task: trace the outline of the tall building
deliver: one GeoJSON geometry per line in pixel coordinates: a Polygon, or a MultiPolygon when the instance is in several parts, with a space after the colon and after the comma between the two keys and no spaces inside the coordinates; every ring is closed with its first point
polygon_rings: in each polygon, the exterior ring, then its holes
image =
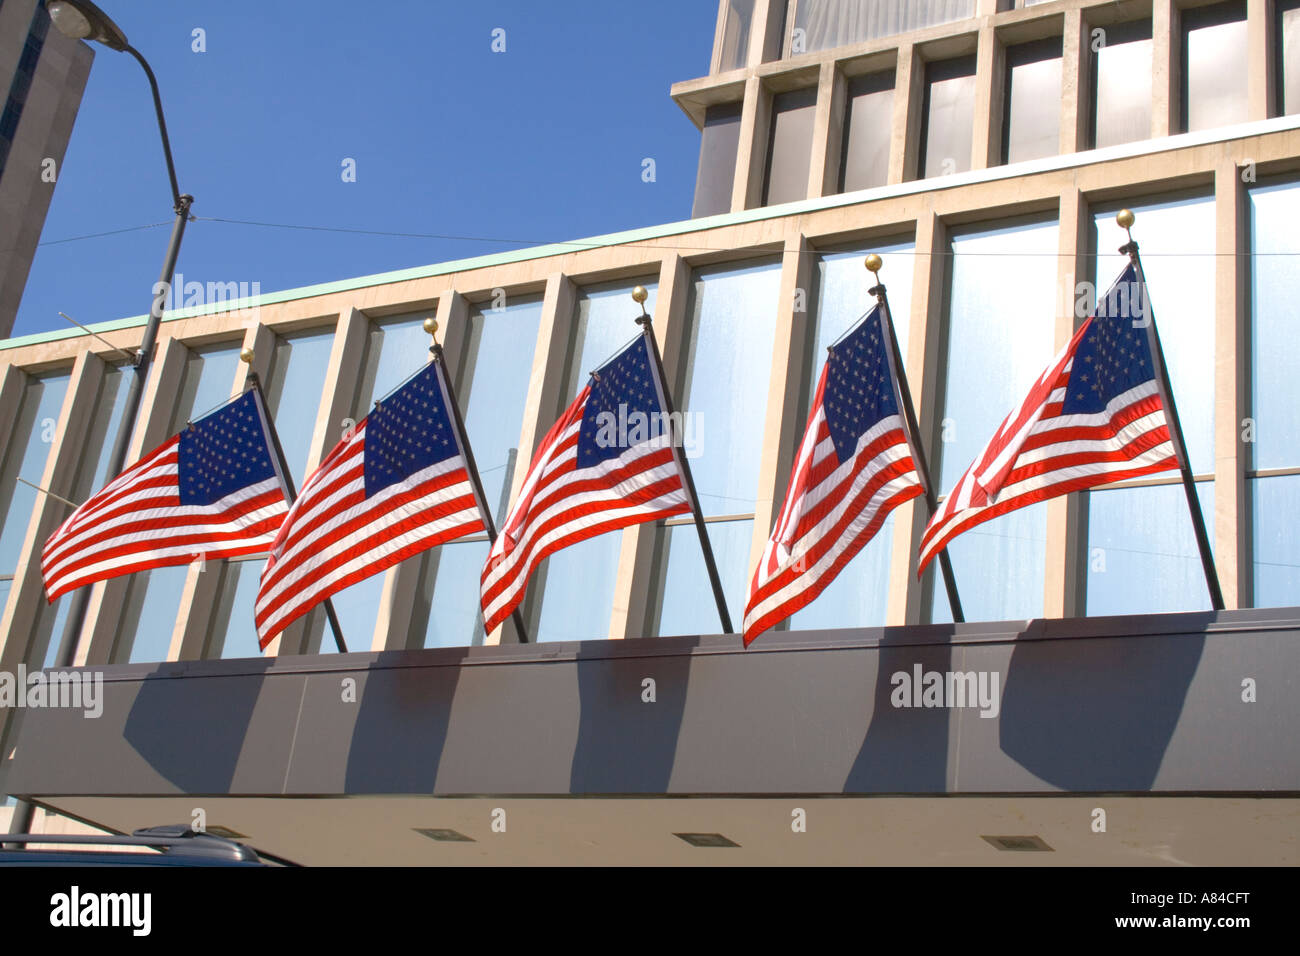
{"type": "MultiPolygon", "coordinates": [[[[413,558],[334,597],[351,654],[337,655],[318,611],[259,656],[251,614],[262,558],[161,569],[96,585],[77,629],[66,598],[45,605],[37,556],[69,506],[14,482],[19,476],[75,502],[102,485],[128,377],[102,342],[66,330],[0,342],[0,472],[0,671],[51,665],[65,640],[80,664],[104,676],[102,717],[71,708],[11,708],[0,749],[0,791],[117,831],[199,818],[298,863],[1012,863],[1137,863],[1294,864],[1300,701],[1283,684],[1300,663],[1300,408],[1291,306],[1300,282],[1292,224],[1300,214],[1300,2],[1246,2],[721,0],[710,71],[671,90],[703,137],[691,220],[338,282],[166,315],[131,451],[136,457],[245,386],[251,347],[298,484],[371,405],[424,361],[423,318],[436,315],[489,501],[504,514],[542,437],[596,365],[636,333],[630,288],[644,284],[676,404],[690,413],[687,447],[733,621],[780,505],[825,350],[870,304],[863,255],[879,252],[932,471],[945,492],[1087,314],[1078,304],[1122,269],[1117,209],[1131,207],[1227,611],[1212,612],[1179,476],[1169,473],[1060,498],[1007,515],[957,538],[950,549],[968,623],[955,625],[933,569],[915,574],[925,503],[907,502],[821,597],[750,648],[721,633],[690,518],[674,518],[605,535],[551,556],[521,606],[533,643],[479,627],[478,577],[489,546],[481,534],[413,558]],[[898,688],[968,674],[970,697],[928,701],[898,688]]],[[[96,327],[113,347],[137,347],[144,316],[96,327]]]]}
{"type": "Polygon", "coordinates": [[[0,334],[7,335],[11,332],[62,163],[94,55],[88,44],[65,37],[53,28],[42,0],[4,0],[0,5],[0,121],[0,334]]]}

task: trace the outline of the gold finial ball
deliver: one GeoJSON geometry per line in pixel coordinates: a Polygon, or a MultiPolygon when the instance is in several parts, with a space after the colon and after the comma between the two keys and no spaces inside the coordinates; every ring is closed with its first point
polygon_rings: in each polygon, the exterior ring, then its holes
{"type": "Polygon", "coordinates": [[[638,304],[642,304],[648,299],[648,292],[643,286],[637,285],[632,292],[632,297],[638,304]]]}
{"type": "Polygon", "coordinates": [[[1131,228],[1135,221],[1135,215],[1130,209],[1124,208],[1116,214],[1116,221],[1121,228],[1127,229],[1131,228]]]}
{"type": "Polygon", "coordinates": [[[878,255],[873,253],[867,256],[865,260],[865,266],[867,270],[873,273],[878,273],[882,265],[882,258],[878,255]]]}
{"type": "Polygon", "coordinates": [[[253,348],[244,347],[240,353],[240,360],[246,364],[251,364],[254,359],[255,355],[253,348]]]}
{"type": "Polygon", "coordinates": [[[427,317],[423,322],[423,328],[426,333],[430,335],[434,335],[439,327],[437,320],[432,317],[427,317]]]}

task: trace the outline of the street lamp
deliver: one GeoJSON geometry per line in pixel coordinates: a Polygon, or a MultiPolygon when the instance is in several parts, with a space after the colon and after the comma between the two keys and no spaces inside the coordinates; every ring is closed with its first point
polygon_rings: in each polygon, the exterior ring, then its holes
{"type": "MultiPolygon", "coordinates": [[[[98,42],[114,50],[128,53],[140,63],[150,83],[172,193],[175,218],[160,277],[154,288],[153,300],[141,345],[133,360],[134,374],[129,384],[122,420],[108,464],[107,474],[111,479],[122,471],[132,435],[136,427],[143,387],[150,367],[163,311],[169,295],[181,242],[194,198],[179,192],[175,170],[156,77],[144,57],[130,45],[121,29],[90,0],[46,0],[46,8],[56,29],[69,38],[98,42]]],[[[74,595],[67,628],[58,654],[58,667],[73,666],[79,632],[83,624],[89,597],[88,589],[82,588],[74,595]]]]}

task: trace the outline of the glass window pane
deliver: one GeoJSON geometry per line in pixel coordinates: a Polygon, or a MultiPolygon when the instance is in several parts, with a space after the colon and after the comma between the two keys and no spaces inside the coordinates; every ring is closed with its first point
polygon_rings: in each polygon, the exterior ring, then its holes
{"type": "MultiPolygon", "coordinates": [[[[422,327],[423,318],[429,313],[421,312],[414,316],[403,316],[371,322],[366,355],[352,416],[358,423],[369,413],[375,402],[393,391],[428,363],[430,338],[422,327]]],[[[367,650],[372,642],[385,576],[380,572],[332,595],[331,599],[349,650],[367,650]]],[[[325,622],[322,608],[313,609],[310,625],[313,646],[319,636],[319,651],[325,653],[337,650],[332,633],[325,622]]]]}
{"type": "Polygon", "coordinates": [[[754,0],[728,0],[720,62],[720,72],[742,67],[746,65],[752,20],[754,11],[754,0]]]}
{"type": "Polygon", "coordinates": [[[1254,525],[1254,607],[1288,607],[1300,605],[1300,536],[1294,532],[1300,520],[1300,475],[1284,475],[1249,481],[1252,498],[1254,525]]]}
{"type": "MultiPolygon", "coordinates": [[[[1174,612],[1209,609],[1210,600],[1183,485],[1179,483],[1145,487],[1097,489],[1088,492],[1089,549],[1087,556],[1086,612],[1089,616],[1174,612]]],[[[1214,482],[1197,482],[1198,499],[1209,529],[1213,530],[1214,482]]]]}
{"type": "MultiPolygon", "coordinates": [[[[465,347],[458,366],[457,396],[484,489],[487,506],[494,509],[494,520],[499,528],[508,508],[508,491],[516,471],[527,468],[528,456],[519,455],[518,445],[542,310],[540,298],[511,297],[505,307],[493,310],[490,302],[471,309],[465,347]]],[[[482,619],[478,611],[479,578],[487,553],[486,537],[480,542],[463,542],[423,555],[422,594],[430,599],[426,619],[421,605],[410,627],[423,634],[424,646],[461,646],[483,643],[482,619]]]]}
{"type": "Polygon", "coordinates": [[[1248,75],[1247,28],[1244,2],[1229,2],[1182,12],[1183,42],[1183,117],[1186,131],[1193,131],[1244,122],[1248,119],[1248,75]]]}
{"type": "MultiPolygon", "coordinates": [[[[167,656],[187,574],[187,566],[182,565],[156,569],[130,576],[123,613],[119,625],[115,655],[117,660],[127,659],[130,663],[163,661],[167,656]]],[[[189,420],[203,415],[230,399],[238,366],[240,345],[236,343],[191,349],[188,355],[168,434],[179,432],[189,420]]],[[[212,573],[220,569],[209,564],[207,572],[212,573]]]]}
{"type": "Polygon", "coordinates": [[[5,410],[15,419],[0,474],[0,574],[13,575],[21,557],[22,548],[37,501],[38,492],[18,479],[41,486],[70,379],[68,372],[28,377],[19,406],[16,410],[5,410]]]}
{"type": "Polygon", "coordinates": [[[807,198],[812,135],[816,109],[816,88],[778,94],[773,98],[772,115],[764,205],[773,205],[807,198]]]}
{"type": "MultiPolygon", "coordinates": [[[[133,374],[119,366],[109,366],[105,370],[93,408],[86,438],[83,444],[84,451],[76,472],[71,500],[83,502],[105,485],[110,477],[107,472],[113,446],[122,422],[129,383],[133,374]]],[[[42,601],[37,610],[36,627],[40,640],[48,640],[43,667],[51,667],[56,664],[61,644],[66,638],[64,631],[73,598],[70,593],[49,606],[42,601]]],[[[70,514],[72,509],[66,506],[59,520],[70,514]]]]}
{"type": "Polygon", "coordinates": [[[893,71],[854,78],[848,84],[848,103],[842,161],[840,191],[845,192],[868,188],[885,184],[888,176],[895,80],[893,71]]]}
{"type": "Polygon", "coordinates": [[[791,43],[792,54],[822,50],[917,30],[925,27],[975,16],[975,0],[799,0],[791,43]]]}
{"type": "MultiPolygon", "coordinates": [[[[871,251],[884,257],[889,299],[901,353],[906,357],[914,245],[909,243],[881,244],[819,256],[819,276],[813,334],[814,345],[806,371],[809,382],[799,420],[806,422],[828,347],[874,304],[867,291],[875,282],[863,266],[863,258],[871,251]]],[[[873,539],[848,563],[837,577],[816,599],[789,618],[788,627],[795,630],[843,627],[883,626],[885,618],[894,517],[892,513],[873,539]]]]}
{"type": "MultiPolygon", "coordinates": [[[[590,538],[556,552],[542,562],[529,585],[529,591],[542,599],[534,636],[535,641],[598,639],[608,636],[622,537],[621,530],[590,538]]],[[[644,307],[653,315],[657,283],[644,279],[620,281],[583,290],[578,301],[568,381],[564,392],[567,402],[588,384],[589,372],[614,355],[641,331],[633,320],[638,312],[628,290],[639,283],[650,293],[644,307]]]]}
{"type": "MultiPolygon", "coordinates": [[[[1152,310],[1155,317],[1193,472],[1201,474],[1214,471],[1214,309],[1215,217],[1213,198],[1206,197],[1130,206],[1136,214],[1135,237],[1139,239],[1152,310]]],[[[1128,258],[1115,251],[1128,239],[1116,222],[1113,209],[1094,215],[1097,256],[1096,284],[1103,294],[1125,266],[1128,258]]]]}
{"type": "Polygon", "coordinates": [[[742,104],[738,102],[707,107],[702,135],[692,219],[730,212],[740,131],[742,104]]]}
{"type": "MultiPolygon", "coordinates": [[[[687,453],[704,515],[753,515],[770,375],[781,269],[779,261],[746,267],[723,266],[697,269],[694,277],[684,367],[675,386],[676,405],[687,413],[687,453]]],[[[694,527],[682,526],[694,545],[687,545],[681,529],[660,533],[659,575],[663,608],[657,634],[717,633],[718,620],[694,527]],[[674,589],[674,584],[691,579],[689,595],[674,589]],[[703,603],[692,598],[701,586],[708,597],[703,603]]],[[[747,578],[752,520],[707,525],[734,624],[741,621],[747,578]]]]}
{"type": "MultiPolygon", "coordinates": [[[[955,232],[951,240],[952,260],[942,441],[934,451],[939,486],[945,494],[950,491],[1011,410],[1017,406],[1054,355],[1058,227],[1054,221],[974,232],[955,232]]],[[[1040,504],[1009,513],[962,533],[949,544],[949,551],[967,620],[1000,620],[1037,617],[1042,613],[1047,506],[1040,504]]],[[[952,620],[943,586],[935,584],[931,618],[936,621],[952,620]]]]}
{"type": "Polygon", "coordinates": [[[1150,138],[1151,133],[1151,77],[1152,55],[1151,26],[1149,20],[1105,26],[1102,43],[1094,54],[1093,145],[1099,148],[1150,138]]]}
{"type": "Polygon", "coordinates": [[[1007,70],[1007,100],[1004,149],[1005,162],[1010,163],[1057,155],[1059,151],[1059,136],[1062,69],[1062,41],[1058,37],[1007,48],[1006,52],[1007,70]]]}
{"type": "MultiPolygon", "coordinates": [[[[264,385],[268,405],[296,490],[302,486],[334,337],[333,327],[276,337],[271,366],[264,385]]],[[[209,626],[205,655],[209,657],[260,657],[254,620],[255,600],[264,560],[223,562],[216,605],[209,626]]]]}
{"type": "Polygon", "coordinates": [[[925,100],[923,108],[924,128],[920,166],[923,178],[952,174],[969,170],[972,150],[976,61],[974,56],[927,64],[925,100]]]}
{"type": "Polygon", "coordinates": [[[1252,416],[1255,424],[1252,468],[1300,467],[1300,339],[1296,332],[1294,309],[1296,290],[1300,288],[1300,258],[1295,257],[1295,224],[1300,221],[1300,182],[1257,187],[1250,191],[1251,269],[1252,416]]]}

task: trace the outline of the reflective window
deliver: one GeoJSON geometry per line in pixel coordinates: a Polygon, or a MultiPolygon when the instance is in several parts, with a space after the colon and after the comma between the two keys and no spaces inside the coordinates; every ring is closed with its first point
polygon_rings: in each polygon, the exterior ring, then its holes
{"type": "Polygon", "coordinates": [[[722,47],[719,68],[722,72],[746,66],[748,49],[755,5],[754,0],[728,0],[726,9],[722,47]]]}
{"type": "MultiPolygon", "coordinates": [[[[187,565],[160,568],[129,576],[126,597],[119,625],[115,660],[125,658],[133,663],[162,661],[167,657],[187,574],[187,565]]],[[[230,399],[239,362],[240,343],[190,349],[169,425],[168,436],[178,433],[189,420],[203,416],[230,399]]],[[[204,573],[218,573],[219,567],[208,564],[204,573]]]]}
{"type": "MultiPolygon", "coordinates": [[[[1086,612],[1090,616],[1188,611],[1210,608],[1210,598],[1182,482],[1143,487],[1100,488],[1088,492],[1088,535],[1086,612]]],[[[1209,532],[1213,534],[1214,481],[1196,482],[1197,495],[1209,532]]]]}
{"type": "MultiPolygon", "coordinates": [[[[83,502],[105,485],[111,476],[107,475],[109,460],[122,422],[129,383],[134,374],[118,366],[106,367],[95,401],[84,445],[85,452],[78,463],[71,501],[83,502]]],[[[43,666],[51,667],[56,664],[62,642],[66,639],[65,628],[73,599],[70,593],[49,606],[43,602],[38,607],[36,629],[49,638],[43,666]]],[[[60,521],[71,513],[71,508],[66,506],[60,517],[60,521]]]]}
{"type": "Polygon", "coordinates": [[[1103,31],[1093,44],[1097,48],[1093,54],[1093,81],[1092,142],[1095,147],[1100,148],[1149,138],[1151,133],[1151,96],[1152,44],[1150,21],[1143,20],[1129,23],[1108,25],[1099,29],[1103,31]]]}
{"type": "MultiPolygon", "coordinates": [[[[458,366],[457,396],[483,485],[488,507],[494,509],[494,521],[499,528],[508,509],[508,493],[517,470],[528,468],[528,455],[521,456],[518,447],[542,311],[540,298],[511,296],[504,307],[496,311],[489,302],[471,309],[469,330],[458,366]]],[[[421,555],[422,567],[421,595],[411,627],[424,633],[423,646],[460,646],[483,643],[484,636],[479,608],[479,578],[490,548],[485,535],[477,539],[452,542],[421,555]]]]}
{"type": "Polygon", "coordinates": [[[790,45],[790,55],[833,48],[921,29],[925,27],[975,16],[975,0],[791,0],[795,10],[790,45]]]}
{"type": "MultiPolygon", "coordinates": [[[[421,326],[427,311],[414,316],[403,316],[371,322],[366,347],[366,356],[358,385],[352,418],[359,422],[369,413],[375,402],[393,391],[428,362],[430,338],[421,326]]],[[[375,624],[382,597],[385,574],[373,575],[334,594],[331,598],[349,651],[369,649],[373,640],[375,624]]],[[[309,647],[315,648],[318,640],[320,652],[334,652],[337,648],[322,607],[317,607],[311,613],[308,625],[311,635],[309,647]]],[[[330,436],[327,445],[336,444],[336,436],[330,436]]]]}
{"type": "MultiPolygon", "coordinates": [[[[687,413],[684,424],[685,446],[704,516],[736,517],[706,524],[734,626],[740,627],[747,584],[748,563],[780,285],[780,262],[743,267],[727,266],[700,268],[694,274],[683,366],[674,388],[675,407],[687,413]]],[[[695,527],[687,518],[659,533],[656,580],[658,611],[650,633],[663,634],[717,633],[720,626],[695,527]]]]}
{"type": "MultiPolygon", "coordinates": [[[[1131,207],[1137,216],[1133,231],[1140,244],[1152,311],[1156,320],[1193,473],[1214,473],[1214,296],[1214,200],[1206,196],[1131,207]]],[[[1209,608],[1209,600],[1185,494],[1176,471],[1159,474],[1160,485],[1128,488],[1100,488],[1088,492],[1087,607],[1088,615],[1171,612],[1209,608]]],[[[1128,260],[1115,250],[1128,238],[1114,220],[1113,206],[1094,213],[1097,288],[1104,293],[1128,260]]],[[[1214,527],[1213,481],[1197,482],[1203,517],[1211,535],[1214,527]]]]}
{"type": "Polygon", "coordinates": [[[1276,11],[1276,54],[1280,105],[1283,114],[1292,114],[1300,112],[1300,0],[1279,0],[1276,11]]]}
{"type": "MultiPolygon", "coordinates": [[[[621,530],[586,540],[556,552],[542,562],[529,585],[530,593],[541,595],[541,609],[534,629],[536,641],[596,639],[608,636],[622,537],[621,530]]],[[[624,348],[641,330],[633,320],[640,313],[628,290],[639,283],[650,293],[645,308],[653,316],[656,284],[644,279],[620,281],[583,290],[578,302],[574,336],[570,348],[569,376],[563,392],[567,404],[587,383],[591,371],[624,348]]]]}
{"type": "Polygon", "coordinates": [[[1183,72],[1182,105],[1184,130],[1193,131],[1244,122],[1248,119],[1248,63],[1246,11],[1244,2],[1227,2],[1181,12],[1183,48],[1183,72]]]}
{"type": "Polygon", "coordinates": [[[848,83],[848,97],[839,190],[847,192],[886,184],[888,175],[895,79],[893,71],[852,78],[848,83]]]}
{"type": "Polygon", "coordinates": [[[972,149],[976,57],[970,57],[927,64],[923,110],[924,134],[922,140],[919,165],[922,179],[970,170],[972,149]]]}
{"type": "Polygon", "coordinates": [[[1300,383],[1295,372],[1300,366],[1300,351],[1293,316],[1296,290],[1300,285],[1300,263],[1295,255],[1294,225],[1300,218],[1300,183],[1286,182],[1255,187],[1249,194],[1251,258],[1250,296],[1251,310],[1251,442],[1245,448],[1251,456],[1248,487],[1252,499],[1254,564],[1254,602],[1256,606],[1292,606],[1300,604],[1300,538],[1294,531],[1300,520],[1300,383]]]}
{"type": "Polygon", "coordinates": [[[1007,163],[1011,163],[1058,155],[1059,149],[1062,67],[1062,42],[1060,36],[1010,47],[1006,51],[1006,79],[1007,101],[1003,134],[1003,154],[1007,163]]]}
{"type": "Polygon", "coordinates": [[[728,212],[731,206],[740,130],[742,104],[738,102],[707,107],[701,138],[700,156],[692,219],[728,212]]]}
{"type": "Polygon", "coordinates": [[[812,135],[816,110],[816,88],[779,93],[773,97],[771,125],[764,199],[764,205],[773,205],[807,198],[812,135]]]}
{"type": "MultiPolygon", "coordinates": [[[[900,350],[906,362],[914,255],[914,243],[875,244],[871,246],[820,255],[811,348],[806,374],[808,383],[799,417],[801,424],[806,422],[828,347],[854,325],[875,303],[866,292],[875,282],[863,266],[863,258],[874,251],[885,259],[882,280],[886,285],[900,350]]],[[[786,626],[792,629],[880,626],[885,622],[894,517],[892,513],[873,539],[854,558],[816,599],[792,616],[786,626]]]]}
{"type": "MultiPolygon", "coordinates": [[[[946,382],[940,440],[932,455],[932,468],[938,472],[937,484],[943,493],[949,492],[1053,357],[1056,302],[1058,228],[1055,221],[978,231],[957,231],[952,235],[946,382]]],[[[1046,505],[1036,504],[983,523],[955,537],[948,548],[967,620],[1002,620],[1040,616],[1043,606],[1046,505]]],[[[942,583],[933,587],[932,620],[952,620],[942,583]]],[[[926,573],[937,581],[937,561],[926,573]]]]}
{"type": "MultiPolygon", "coordinates": [[[[1132,235],[1138,240],[1153,313],[1155,317],[1193,472],[1212,473],[1214,469],[1214,302],[1215,234],[1214,203],[1211,196],[1129,206],[1137,216],[1132,235]]],[[[1116,251],[1128,238],[1116,223],[1114,206],[1094,215],[1097,287],[1104,293],[1128,261],[1116,251]]]]}
{"type": "MultiPolygon", "coordinates": [[[[37,507],[39,492],[17,479],[42,485],[60,414],[70,380],[70,372],[60,372],[37,376],[29,376],[17,408],[5,412],[13,417],[13,426],[6,451],[0,463],[0,614],[7,603],[32,516],[37,507]]],[[[52,628],[58,611],[50,608],[41,599],[37,627],[52,628]]],[[[65,606],[69,601],[65,599],[58,603],[65,606]]]]}
{"type": "MultiPolygon", "coordinates": [[[[302,487],[334,338],[334,328],[323,329],[276,337],[271,365],[264,383],[268,406],[296,490],[302,487]]],[[[255,599],[265,559],[222,562],[217,604],[211,617],[206,657],[256,657],[261,655],[254,623],[255,599]]]]}

